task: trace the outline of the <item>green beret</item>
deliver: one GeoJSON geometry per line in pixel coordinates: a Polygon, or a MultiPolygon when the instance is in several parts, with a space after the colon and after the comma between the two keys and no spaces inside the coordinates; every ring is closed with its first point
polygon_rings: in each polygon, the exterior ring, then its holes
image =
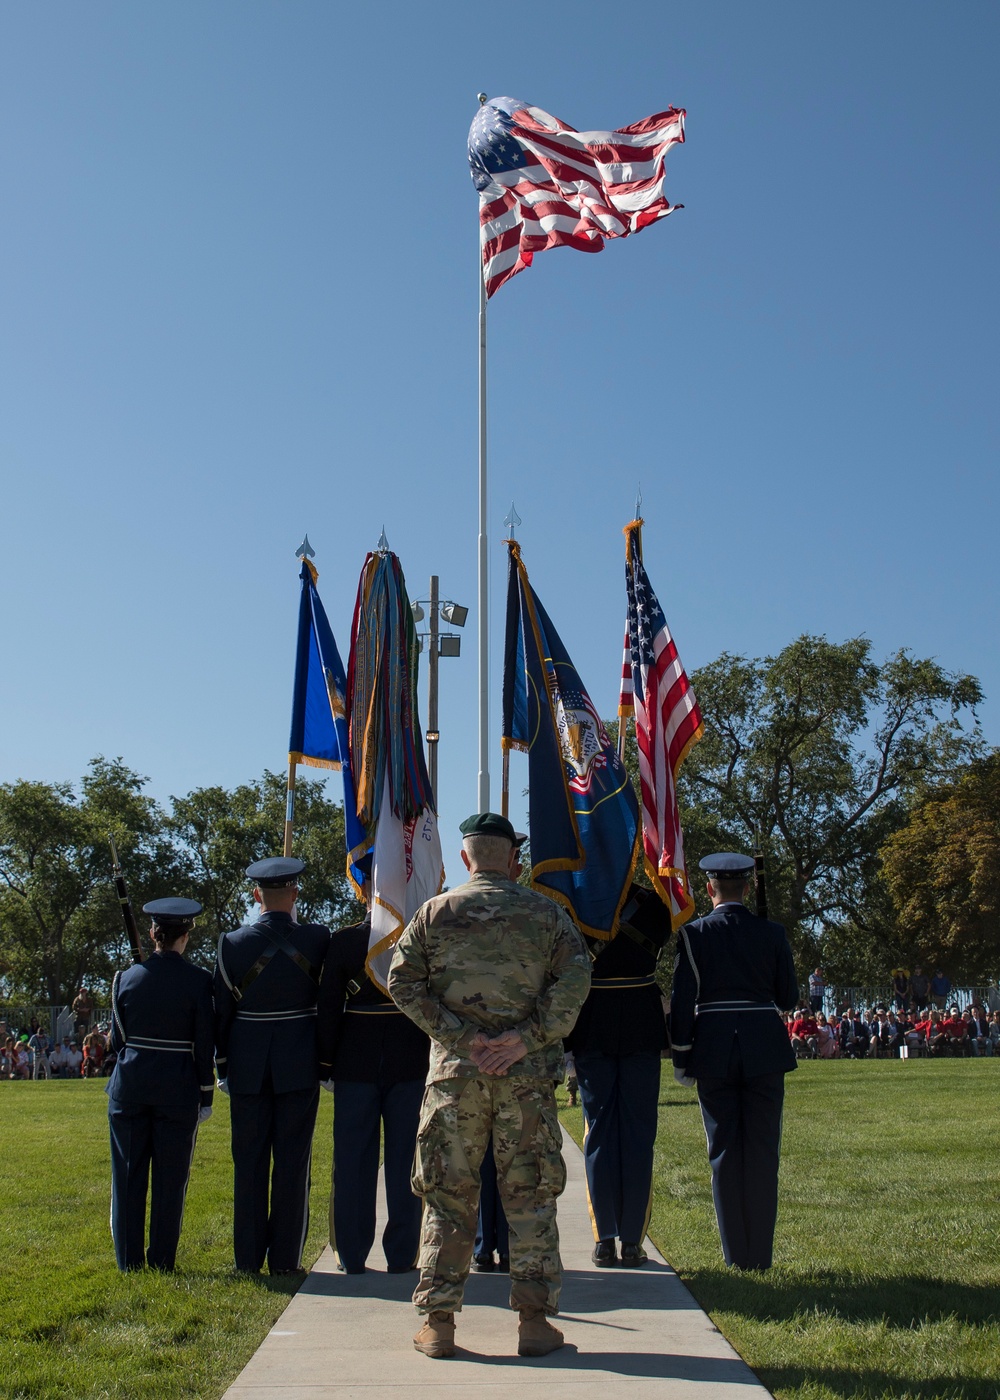
{"type": "Polygon", "coordinates": [[[468,837],[480,835],[501,837],[518,847],[526,837],[517,833],[511,823],[501,815],[491,812],[473,814],[460,825],[460,831],[463,837],[468,837]]]}

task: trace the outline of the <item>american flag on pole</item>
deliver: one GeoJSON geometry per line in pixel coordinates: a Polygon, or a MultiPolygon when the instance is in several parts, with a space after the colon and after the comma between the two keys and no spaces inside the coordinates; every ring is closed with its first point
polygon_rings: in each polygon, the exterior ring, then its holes
{"type": "Polygon", "coordinates": [[[688,751],[703,735],[703,720],[660,605],[651,587],[641,559],[641,520],[634,520],[625,528],[627,613],[619,712],[621,726],[634,714],[639,761],[642,808],[644,863],[648,876],[668,906],[675,930],[690,918],[694,908],[687,876],[681,824],[676,795],[676,776],[688,751]]]}
{"type": "Polygon", "coordinates": [[[487,297],[492,296],[505,281],[531,264],[534,253],[561,245],[591,252],[602,251],[605,239],[628,236],[684,206],[669,204],[664,189],[664,161],[669,147],[684,141],[685,110],[672,108],[615,131],[579,132],[540,109],[509,97],[497,97],[484,102],[470,127],[468,148],[472,177],[480,197],[481,244],[487,297]]]}

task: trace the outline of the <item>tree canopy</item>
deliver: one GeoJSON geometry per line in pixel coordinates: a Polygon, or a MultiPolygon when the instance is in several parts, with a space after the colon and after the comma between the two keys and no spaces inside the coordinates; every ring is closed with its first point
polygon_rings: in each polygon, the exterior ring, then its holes
{"type": "MultiPolygon", "coordinates": [[[[710,850],[763,848],[767,864],[771,910],[786,926],[802,960],[822,956],[832,972],[855,977],[860,971],[857,944],[894,938],[892,906],[881,883],[880,847],[906,821],[907,803],[921,783],[955,772],[982,747],[974,709],[983,696],[975,677],[950,673],[932,659],[919,659],[904,649],[878,663],[869,640],[861,636],[839,643],[804,634],[773,657],[748,658],[726,654],[690,675],[705,721],[705,737],[690,751],[677,783],[690,868],[710,850]]],[[[868,972],[881,962],[877,948],[868,972]]]]}
{"type": "Polygon", "coordinates": [[[974,981],[995,976],[1000,964],[1000,749],[971,764],[955,781],[946,782],[924,792],[912,807],[906,824],[888,838],[881,852],[883,874],[899,916],[900,941],[909,959],[947,968],[952,976],[974,981]]]}
{"type": "MultiPolygon", "coordinates": [[[[129,769],[122,759],[94,758],[79,785],[22,781],[0,785],[0,993],[35,1004],[66,1005],[82,983],[105,993],[115,970],[131,960],[111,875],[110,835],[115,837],[140,931],[145,931],[142,904],[173,893],[197,898],[206,908],[188,948],[192,960],[210,966],[219,932],[243,922],[251,901],[245,866],[281,849],[285,804],[285,778],[270,772],[232,790],[211,786],[174,799],[168,813],[144,791],[148,780],[129,769]]],[[[300,779],[297,792],[296,853],[307,862],[299,904],[300,916],[338,925],[356,920],[359,908],[346,878],[343,808],[326,797],[322,781],[300,779]]]]}

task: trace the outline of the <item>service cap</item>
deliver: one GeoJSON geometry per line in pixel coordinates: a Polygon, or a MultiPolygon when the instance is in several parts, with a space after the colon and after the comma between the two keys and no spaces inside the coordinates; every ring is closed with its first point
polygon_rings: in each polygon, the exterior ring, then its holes
{"type": "Polygon", "coordinates": [[[305,868],[305,863],[299,859],[288,857],[275,857],[255,862],[246,868],[246,875],[260,888],[276,889],[294,886],[298,883],[298,878],[305,868]]]}
{"type": "Polygon", "coordinates": [[[510,821],[499,814],[491,812],[483,812],[468,817],[460,826],[460,831],[463,837],[480,835],[502,837],[518,848],[527,839],[527,835],[516,831],[510,821]]]}
{"type": "Polygon", "coordinates": [[[699,863],[700,868],[711,877],[731,881],[748,878],[754,869],[754,861],[752,857],[737,853],[717,853],[706,856],[699,863]]]}
{"type": "Polygon", "coordinates": [[[150,901],[143,906],[143,913],[150,916],[158,925],[174,923],[190,923],[203,912],[203,905],[194,900],[176,897],[170,897],[150,901]]]}

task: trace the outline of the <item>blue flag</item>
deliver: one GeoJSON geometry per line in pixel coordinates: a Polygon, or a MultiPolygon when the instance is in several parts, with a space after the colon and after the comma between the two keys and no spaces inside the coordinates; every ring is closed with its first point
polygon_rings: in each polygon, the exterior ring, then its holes
{"type": "MultiPolygon", "coordinates": [[[[346,675],[336,643],[316,587],[317,570],[303,557],[300,577],[302,581],[289,750],[289,762],[342,771],[347,851],[353,853],[367,849],[369,843],[357,815],[355,793],[349,754],[346,709],[346,675]]],[[[353,864],[349,872],[360,889],[363,876],[353,864]]]]}
{"type": "Polygon", "coordinates": [[[617,934],[617,919],[627,895],[639,849],[639,808],[628,774],[559,637],[531,587],[516,542],[510,541],[503,697],[503,746],[527,751],[529,770],[529,818],[533,887],[564,905],[587,936],[608,940],[617,934]]]}

